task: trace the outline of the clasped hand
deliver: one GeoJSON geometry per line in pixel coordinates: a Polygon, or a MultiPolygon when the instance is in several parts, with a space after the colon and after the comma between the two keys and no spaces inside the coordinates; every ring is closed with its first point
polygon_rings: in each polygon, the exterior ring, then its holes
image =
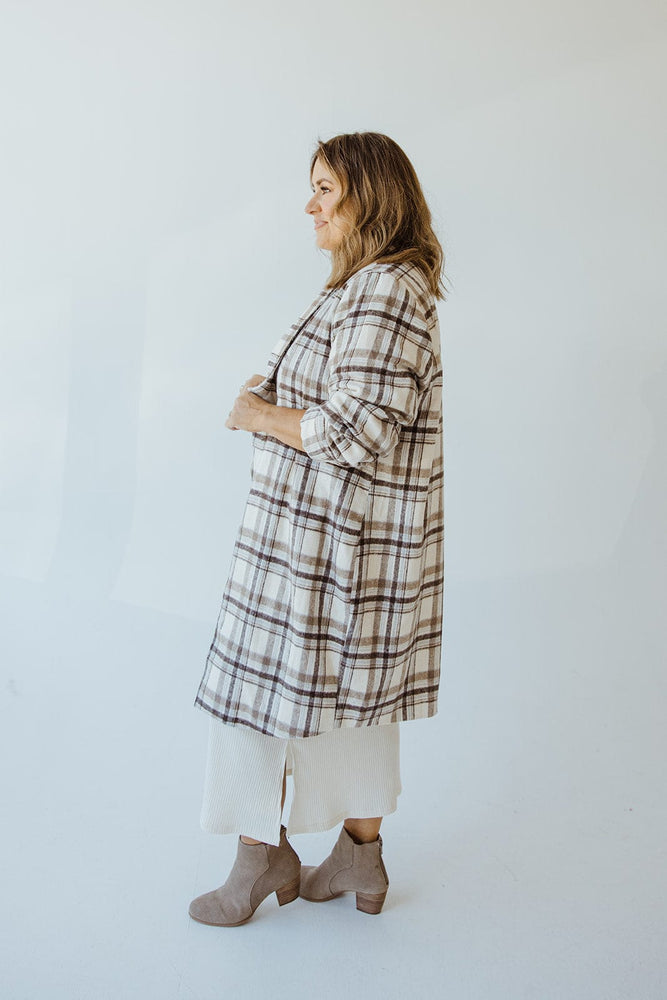
{"type": "Polygon", "coordinates": [[[240,429],[255,432],[260,430],[261,418],[273,405],[255,394],[247,391],[249,387],[257,385],[265,379],[263,375],[253,374],[244,384],[234,403],[224,426],[234,430],[240,429]]]}

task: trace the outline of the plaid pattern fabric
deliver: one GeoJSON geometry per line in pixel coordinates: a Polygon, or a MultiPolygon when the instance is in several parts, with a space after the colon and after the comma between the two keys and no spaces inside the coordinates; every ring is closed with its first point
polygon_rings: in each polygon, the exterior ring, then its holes
{"type": "Polygon", "coordinates": [[[307,410],[300,423],[305,453],[265,434],[253,433],[251,488],[235,545],[216,629],[194,704],[228,723],[243,724],[278,737],[304,737],[343,727],[380,724],[435,715],[440,673],[444,575],[442,376],[437,310],[421,271],[413,264],[375,264],[360,269],[341,289],[325,289],[273,349],[264,381],[250,390],[278,405],[307,410]]]}

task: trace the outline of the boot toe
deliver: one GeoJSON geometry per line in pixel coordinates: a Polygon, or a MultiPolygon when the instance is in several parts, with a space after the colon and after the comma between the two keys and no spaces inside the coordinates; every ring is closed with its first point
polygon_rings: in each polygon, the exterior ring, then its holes
{"type": "Polygon", "coordinates": [[[324,885],[320,870],[320,866],[307,866],[301,865],[301,871],[300,890],[299,894],[304,900],[319,902],[331,899],[333,896],[326,885],[324,885]]]}
{"type": "Polygon", "coordinates": [[[313,873],[317,870],[315,866],[309,866],[301,865],[300,884],[300,888],[299,895],[303,898],[308,898],[310,892],[313,873]]]}
{"type": "Polygon", "coordinates": [[[241,913],[230,914],[225,912],[221,890],[217,889],[201,895],[190,902],[189,915],[194,919],[202,923],[215,926],[228,926],[244,922],[248,918],[241,913]]]}
{"type": "Polygon", "coordinates": [[[203,923],[214,924],[224,919],[218,902],[216,896],[216,892],[212,891],[201,895],[192,900],[189,906],[189,915],[193,918],[203,923]]]}
{"type": "Polygon", "coordinates": [[[317,891],[316,881],[318,872],[317,866],[309,866],[301,865],[300,892],[300,897],[310,901],[317,901],[319,898],[319,894],[317,891]]]}
{"type": "Polygon", "coordinates": [[[202,895],[192,900],[188,911],[191,917],[203,924],[219,924],[224,922],[225,917],[220,904],[216,889],[212,892],[206,892],[202,895]]]}

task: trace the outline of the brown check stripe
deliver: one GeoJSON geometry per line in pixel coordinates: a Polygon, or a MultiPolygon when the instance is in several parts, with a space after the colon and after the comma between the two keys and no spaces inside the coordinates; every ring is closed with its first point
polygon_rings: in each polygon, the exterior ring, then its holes
{"type": "Polygon", "coordinates": [[[243,724],[278,737],[304,737],[339,728],[429,717],[437,712],[442,636],[444,565],[442,374],[437,307],[418,266],[405,264],[371,264],[354,274],[341,289],[323,291],[273,350],[264,382],[250,390],[278,405],[307,410],[300,422],[305,453],[265,434],[253,433],[251,486],[235,545],[218,621],[194,704],[228,723],[243,724]]]}

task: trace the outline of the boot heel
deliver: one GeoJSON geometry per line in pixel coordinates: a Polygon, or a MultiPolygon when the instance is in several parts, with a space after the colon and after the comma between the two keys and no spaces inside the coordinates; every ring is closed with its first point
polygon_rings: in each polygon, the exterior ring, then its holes
{"type": "Polygon", "coordinates": [[[382,893],[375,894],[358,892],[356,894],[356,908],[363,912],[371,914],[377,914],[381,912],[385,898],[387,894],[387,889],[382,893]]]}
{"type": "Polygon", "coordinates": [[[294,900],[299,896],[300,884],[300,875],[297,875],[294,879],[276,891],[276,894],[279,905],[284,905],[294,900]]]}

